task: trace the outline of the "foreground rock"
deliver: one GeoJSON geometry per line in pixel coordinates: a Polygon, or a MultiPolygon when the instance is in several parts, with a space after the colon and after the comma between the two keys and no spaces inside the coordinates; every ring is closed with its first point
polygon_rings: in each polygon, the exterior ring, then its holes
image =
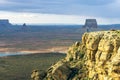
{"type": "Polygon", "coordinates": [[[82,42],[77,42],[70,47],[69,49],[66,57],[58,62],[54,65],[52,66],[46,71],[42,74],[37,75],[33,72],[32,77],[34,77],[33,80],[120,80],[120,32],[119,30],[115,30],[113,31],[105,31],[97,32],[85,33],[82,38],[82,42]],[[36,79],[35,77],[36,76],[36,79]]]}

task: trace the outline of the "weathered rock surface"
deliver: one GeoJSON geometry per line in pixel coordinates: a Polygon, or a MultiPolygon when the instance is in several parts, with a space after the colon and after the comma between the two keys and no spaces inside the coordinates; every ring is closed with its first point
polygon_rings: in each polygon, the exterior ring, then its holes
{"type": "MultiPolygon", "coordinates": [[[[114,31],[103,31],[97,32],[85,33],[82,37],[82,42],[77,42],[70,47],[69,49],[66,57],[52,66],[46,71],[46,75],[40,79],[41,78],[33,79],[34,80],[120,80],[120,30],[116,30],[114,31]]],[[[39,77],[41,76],[40,74],[39,77]]],[[[34,75],[33,73],[32,75],[34,75]]]]}

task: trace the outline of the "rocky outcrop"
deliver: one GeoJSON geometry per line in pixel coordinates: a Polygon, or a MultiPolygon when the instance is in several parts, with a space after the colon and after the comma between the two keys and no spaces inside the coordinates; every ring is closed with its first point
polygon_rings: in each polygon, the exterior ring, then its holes
{"type": "Polygon", "coordinates": [[[10,24],[8,19],[0,19],[0,27],[7,27],[11,26],[11,22],[10,24]]]}
{"type": "Polygon", "coordinates": [[[97,28],[98,27],[96,19],[86,19],[85,24],[83,27],[84,28],[97,28]]]}
{"type": "Polygon", "coordinates": [[[26,23],[24,23],[21,28],[22,31],[25,32],[29,31],[29,28],[26,23]]]}
{"type": "Polygon", "coordinates": [[[97,80],[120,80],[120,55],[119,57],[120,53],[120,31],[104,31],[102,32],[97,32],[87,33],[83,36],[82,40],[84,45],[85,45],[87,49],[86,51],[86,55],[88,59],[85,63],[88,70],[89,71],[88,76],[90,78],[94,78],[95,80],[99,79],[97,80]]]}
{"type": "MultiPolygon", "coordinates": [[[[43,77],[42,78],[34,79],[32,80],[120,80],[120,30],[116,30],[112,31],[103,31],[97,32],[85,33],[82,37],[82,42],[77,42],[70,47],[66,56],[65,59],[63,59],[55,64],[56,65],[51,66],[45,73],[46,75],[43,77]]],[[[43,76],[41,75],[39,75],[39,77],[43,76]]],[[[31,74],[34,75],[36,74],[31,74]]]]}

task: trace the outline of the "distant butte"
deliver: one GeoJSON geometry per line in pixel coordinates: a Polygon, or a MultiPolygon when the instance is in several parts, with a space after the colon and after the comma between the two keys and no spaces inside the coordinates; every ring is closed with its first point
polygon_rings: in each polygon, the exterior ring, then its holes
{"type": "Polygon", "coordinates": [[[83,27],[84,28],[97,28],[98,27],[96,19],[86,19],[85,24],[83,27]]]}
{"type": "Polygon", "coordinates": [[[0,19],[0,26],[6,27],[7,26],[11,26],[11,24],[8,19],[0,19]]]}
{"type": "Polygon", "coordinates": [[[22,26],[22,31],[26,31],[24,32],[28,31],[28,27],[26,23],[25,22],[22,26]]]}

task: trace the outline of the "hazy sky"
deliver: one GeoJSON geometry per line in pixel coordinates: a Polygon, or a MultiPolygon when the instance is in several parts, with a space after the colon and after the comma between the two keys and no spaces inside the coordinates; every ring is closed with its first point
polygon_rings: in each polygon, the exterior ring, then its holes
{"type": "Polygon", "coordinates": [[[85,19],[88,18],[96,18],[99,24],[109,24],[120,23],[120,0],[0,0],[0,19],[10,19],[10,22],[13,23],[20,23],[37,24],[58,24],[84,24],[85,19]]]}

